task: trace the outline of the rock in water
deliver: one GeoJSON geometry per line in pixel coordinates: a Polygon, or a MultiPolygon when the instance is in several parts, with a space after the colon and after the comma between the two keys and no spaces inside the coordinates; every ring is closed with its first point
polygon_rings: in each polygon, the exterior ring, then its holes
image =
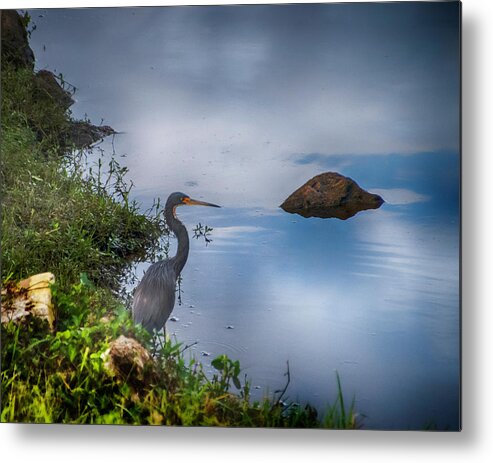
{"type": "Polygon", "coordinates": [[[280,207],[287,212],[292,213],[296,213],[304,217],[338,218],[344,220],[348,219],[363,210],[379,208],[385,201],[378,195],[369,193],[361,188],[354,180],[334,172],[326,172],[318,175],[312,178],[288,197],[280,207]]]}

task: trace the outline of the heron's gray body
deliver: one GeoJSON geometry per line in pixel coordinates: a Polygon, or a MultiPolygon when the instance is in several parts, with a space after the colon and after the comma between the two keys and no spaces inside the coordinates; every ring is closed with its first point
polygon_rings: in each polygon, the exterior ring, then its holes
{"type": "Polygon", "coordinates": [[[139,323],[150,332],[154,330],[159,330],[163,328],[174,307],[175,299],[175,291],[176,281],[178,277],[173,264],[173,260],[158,261],[150,266],[143,277],[135,292],[133,306],[133,318],[136,323],[139,323]]]}
{"type": "Polygon", "coordinates": [[[170,195],[165,205],[165,218],[169,229],[173,231],[178,241],[178,247],[176,255],[172,258],[154,263],[147,270],[135,291],[132,309],[132,315],[135,322],[140,324],[150,332],[164,330],[165,324],[174,307],[175,300],[176,282],[187,260],[189,252],[189,238],[186,228],[175,215],[176,207],[182,205],[199,205],[220,207],[215,205],[201,201],[193,200],[188,196],[182,193],[177,192],[170,195]]]}

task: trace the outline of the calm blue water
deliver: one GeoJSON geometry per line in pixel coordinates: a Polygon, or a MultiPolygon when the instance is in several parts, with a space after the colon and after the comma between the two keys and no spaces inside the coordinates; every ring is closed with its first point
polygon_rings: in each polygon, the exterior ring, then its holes
{"type": "MultiPolygon", "coordinates": [[[[115,150],[129,170],[134,196],[145,210],[156,196],[164,200],[175,190],[224,206],[220,209],[182,208],[178,212],[190,231],[199,222],[214,228],[210,245],[194,240],[183,276],[182,306],[177,306],[166,329],[184,343],[198,342],[191,351],[210,371],[210,360],[223,353],[240,360],[258,398],[284,386],[287,360],[291,371],[289,399],[315,405],[321,410],[336,397],[336,370],[340,375],[347,401],[354,397],[366,428],[421,429],[428,424],[457,429],[459,421],[459,5],[453,2],[383,3],[240,7],[37,10],[30,13],[37,26],[31,37],[37,67],[63,72],[64,79],[78,88],[72,114],[109,124],[122,133],[114,139],[115,150]],[[365,211],[348,220],[305,218],[285,213],[278,207],[289,194],[316,174],[332,170],[354,178],[363,188],[381,195],[387,202],[378,210],[365,211]]],[[[110,153],[113,147],[108,141],[102,146],[110,153]]],[[[141,274],[149,263],[139,265],[141,274]]]]}
{"type": "Polygon", "coordinates": [[[173,311],[178,320],[168,322],[167,328],[178,340],[187,344],[198,341],[192,352],[207,366],[214,357],[223,353],[238,360],[255,387],[255,398],[283,387],[288,360],[292,379],[288,391],[289,399],[315,404],[321,411],[336,395],[335,371],[339,372],[347,399],[356,398],[356,410],[366,417],[363,421],[367,428],[419,429],[428,424],[455,429],[459,424],[459,281],[458,157],[452,153],[424,154],[413,156],[386,156],[386,169],[367,169],[380,163],[379,157],[353,158],[353,167],[344,169],[345,174],[354,176],[363,185],[376,185],[383,195],[403,204],[384,204],[379,210],[362,212],[348,220],[304,218],[275,209],[267,214],[254,209],[227,207],[217,211],[204,208],[181,208],[180,216],[189,226],[199,222],[214,227],[211,244],[193,240],[190,257],[184,272],[182,304],[173,311]],[[420,191],[412,203],[405,192],[391,189],[398,185],[420,191]],[[407,179],[395,179],[400,171],[407,179]]]}

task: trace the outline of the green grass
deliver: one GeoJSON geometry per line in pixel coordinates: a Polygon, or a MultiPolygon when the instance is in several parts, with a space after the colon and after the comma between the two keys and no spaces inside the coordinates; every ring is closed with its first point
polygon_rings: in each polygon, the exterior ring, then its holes
{"type": "MultiPolygon", "coordinates": [[[[223,355],[211,362],[216,372],[212,377],[206,377],[201,365],[182,345],[169,341],[156,352],[156,372],[148,382],[131,375],[118,379],[104,368],[105,354],[111,342],[122,334],[136,339],[149,350],[157,349],[148,333],[133,324],[119,290],[136,260],[149,260],[167,252],[166,228],[158,204],[150,211],[142,213],[136,203],[130,200],[131,185],[126,182],[126,169],[114,158],[105,161],[93,153],[73,151],[64,142],[71,115],[36,89],[30,71],[12,67],[2,62],[2,126],[0,175],[2,200],[1,244],[2,250],[2,282],[16,281],[37,273],[51,271],[56,277],[53,300],[57,315],[55,332],[51,333],[38,321],[31,319],[21,326],[10,323],[1,328],[1,422],[71,423],[158,424],[166,425],[304,427],[355,428],[353,406],[346,410],[338,377],[338,395],[324,417],[319,417],[313,407],[283,402],[282,395],[254,402],[250,394],[250,383],[243,377],[239,363],[223,355]]],[[[200,226],[199,230],[205,237],[210,230],[200,226]]]]}
{"type": "Polygon", "coordinates": [[[48,93],[40,87],[31,70],[14,66],[3,60],[1,76],[2,92],[2,128],[28,126],[38,143],[38,149],[46,156],[56,153],[61,155],[68,149],[67,140],[70,127],[71,117],[70,111],[59,106],[48,93]]]}

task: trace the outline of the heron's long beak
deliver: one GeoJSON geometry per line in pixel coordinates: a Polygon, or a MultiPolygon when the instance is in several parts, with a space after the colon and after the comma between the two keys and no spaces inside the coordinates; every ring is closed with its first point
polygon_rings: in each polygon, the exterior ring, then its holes
{"type": "Polygon", "coordinates": [[[201,206],[206,206],[220,208],[221,206],[214,204],[206,202],[193,199],[190,198],[190,199],[185,200],[185,204],[190,206],[194,205],[201,206]]]}

